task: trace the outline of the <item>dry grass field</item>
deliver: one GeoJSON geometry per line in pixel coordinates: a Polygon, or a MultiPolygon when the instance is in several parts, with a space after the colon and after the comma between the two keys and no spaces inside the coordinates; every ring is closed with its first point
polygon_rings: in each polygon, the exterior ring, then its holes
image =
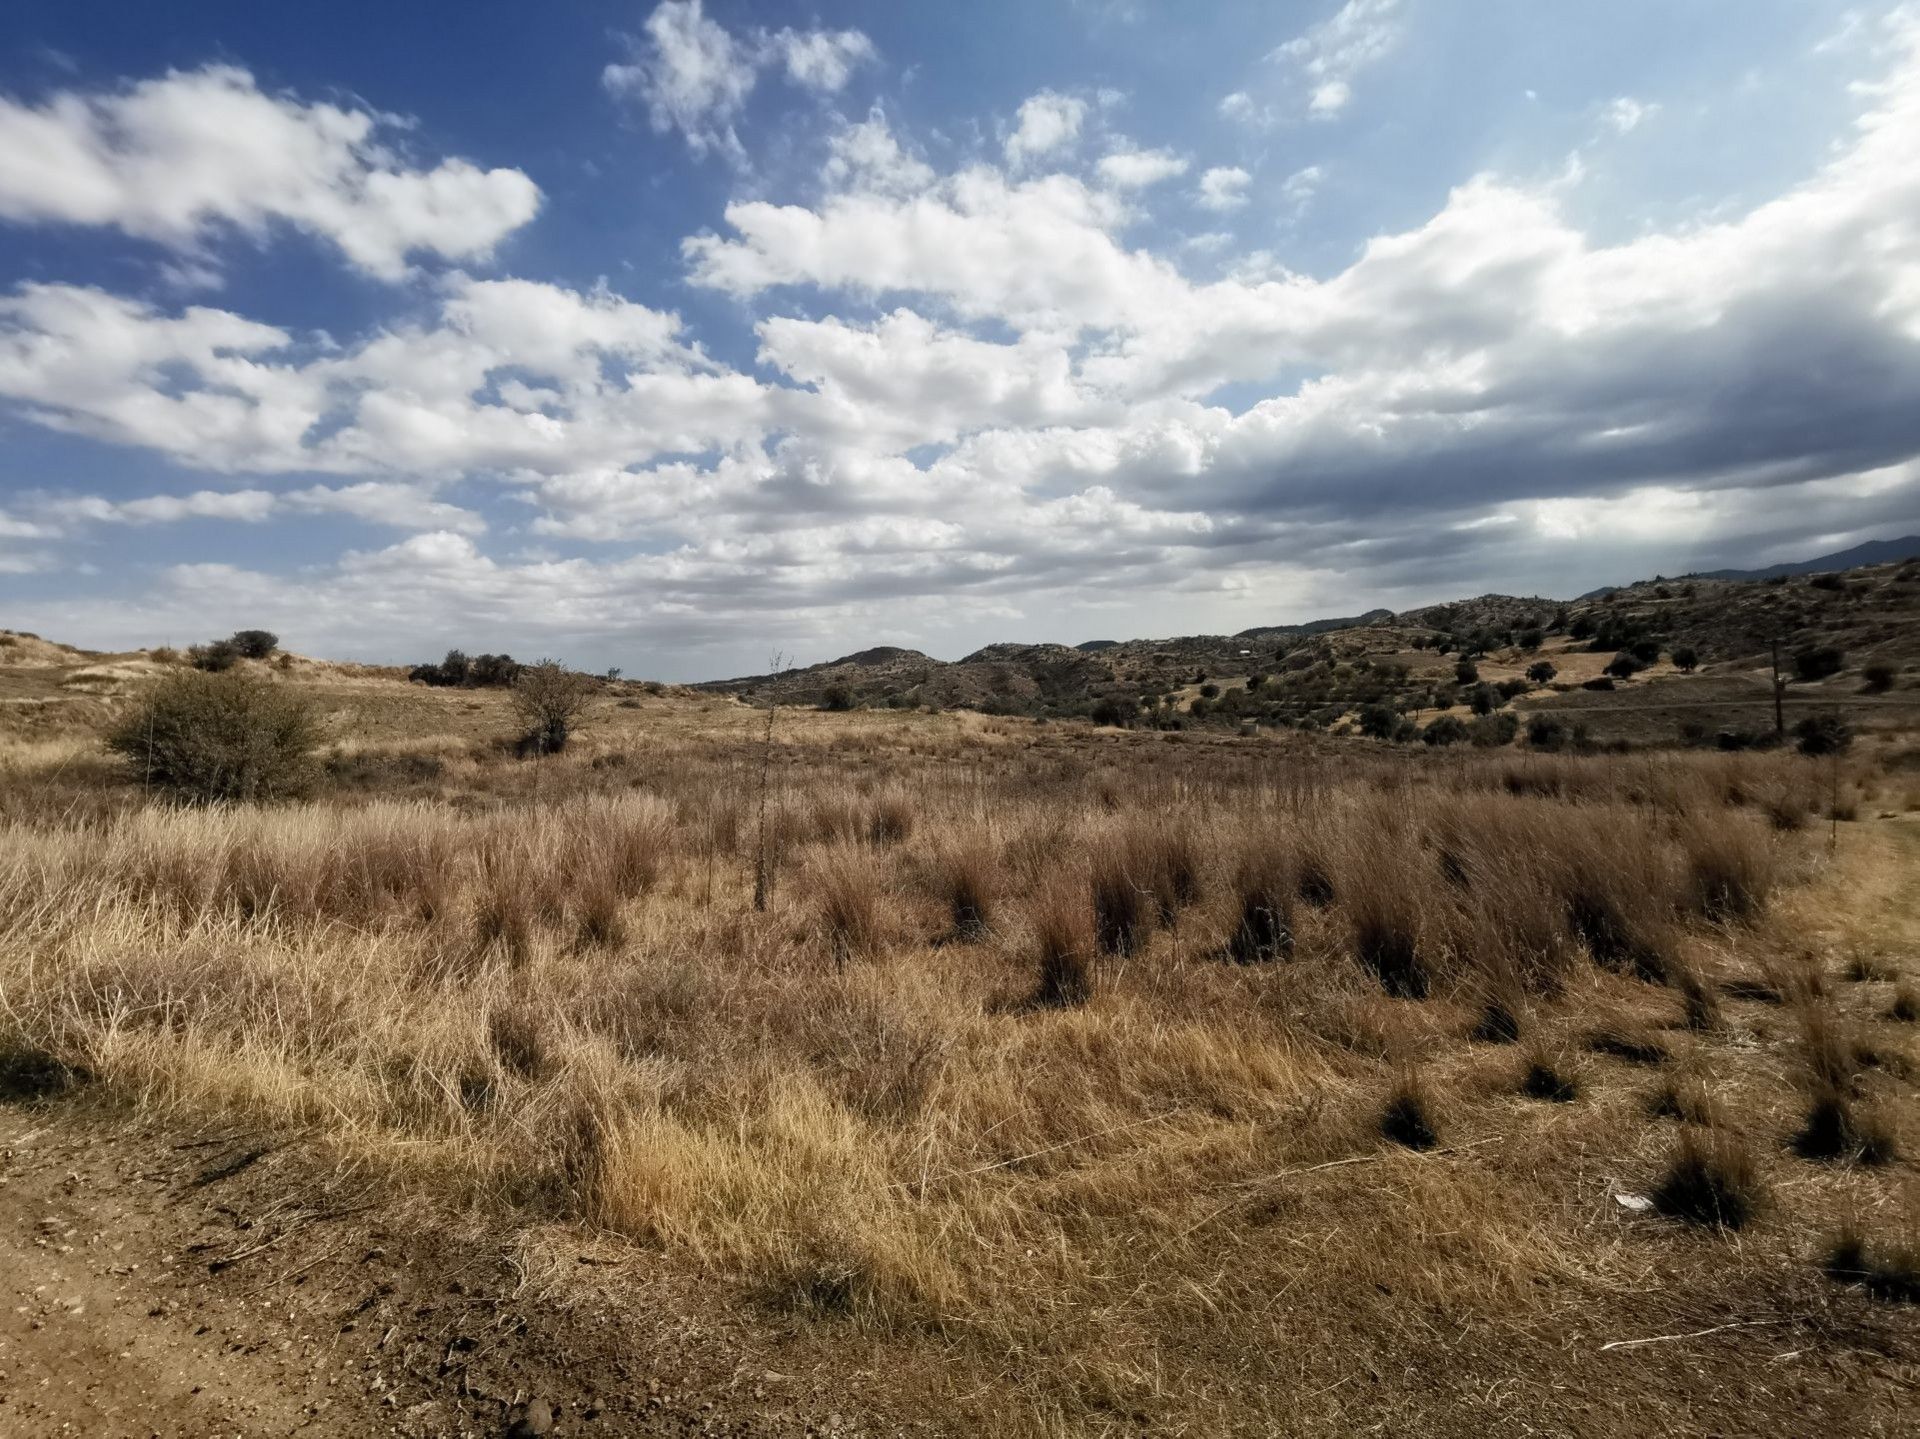
{"type": "MultiPolygon", "coordinates": [[[[950,1433],[1901,1433],[1920,1387],[1920,1130],[1912,1024],[1920,1001],[1920,847],[1897,740],[1828,764],[1789,754],[1433,752],[1306,736],[1155,735],[947,713],[780,711],[767,746],[764,713],[730,700],[624,688],[602,699],[565,755],[514,760],[504,698],[311,665],[275,677],[314,700],[330,738],[313,793],[278,805],[184,808],[142,791],[97,738],[141,678],[64,704],[17,699],[0,768],[0,1085],[13,1101],[177,1125],[242,1125],[374,1178],[384,1203],[429,1202],[501,1237],[583,1234],[612,1265],[666,1265],[766,1331],[802,1335],[815,1364],[883,1375],[901,1424],[950,1433]]],[[[714,1418],[753,1427],[747,1394],[714,1418]]],[[[563,1309],[572,1279],[541,1279],[563,1309]]],[[[673,1315],[634,1313],[636,1336],[673,1315]]]]}

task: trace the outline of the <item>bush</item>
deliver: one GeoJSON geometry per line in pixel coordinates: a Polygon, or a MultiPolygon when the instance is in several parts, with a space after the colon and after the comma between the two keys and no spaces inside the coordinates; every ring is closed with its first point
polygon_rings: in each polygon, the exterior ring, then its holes
{"type": "Polygon", "coordinates": [[[1634,641],[1627,646],[1627,652],[1645,665],[1652,665],[1658,661],[1660,650],[1659,642],[1650,638],[1643,638],[1634,641]]]}
{"type": "Polygon", "coordinates": [[[467,682],[475,687],[507,687],[516,684],[524,668],[506,653],[498,654],[482,654],[473,658],[470,665],[467,682]]]}
{"type": "Polygon", "coordinates": [[[1359,728],[1364,736],[1376,739],[1390,739],[1395,735],[1399,722],[1399,717],[1390,707],[1380,704],[1370,704],[1360,709],[1358,717],[1359,728]]]}
{"type": "Polygon", "coordinates": [[[268,680],[229,670],[225,672],[183,672],[165,679],[108,735],[108,746],[127,760],[134,778],[195,802],[243,801],[275,798],[300,792],[312,781],[320,731],[306,700],[268,680]]]}
{"type": "Polygon", "coordinates": [[[1820,757],[1844,752],[1851,746],[1853,734],[1850,724],[1837,715],[1817,715],[1807,717],[1796,724],[1793,731],[1799,752],[1808,757],[1820,757]]]}
{"type": "Polygon", "coordinates": [[[1539,660],[1530,665],[1526,672],[1526,678],[1535,684],[1543,685],[1552,681],[1558,673],[1556,665],[1546,660],[1539,660]]]}
{"type": "Polygon", "coordinates": [[[523,667],[506,654],[482,654],[471,658],[459,649],[450,649],[440,664],[424,663],[413,667],[409,672],[410,681],[438,687],[506,687],[515,683],[523,667]]]}
{"type": "Polygon", "coordinates": [[[1556,751],[1564,747],[1567,739],[1566,727],[1560,719],[1544,714],[1536,714],[1529,717],[1526,728],[1529,743],[1535,748],[1546,751],[1556,751]]]}
{"type": "Polygon", "coordinates": [[[1671,658],[1675,667],[1684,673],[1692,673],[1698,668],[1699,658],[1696,650],[1690,646],[1679,646],[1672,651],[1671,658]]]}
{"type": "Polygon", "coordinates": [[[229,670],[240,660],[240,653],[229,641],[221,640],[207,644],[191,646],[188,652],[189,661],[195,669],[210,673],[217,673],[229,670]]]}
{"type": "Polygon", "coordinates": [[[1829,677],[1840,672],[1844,665],[1844,651],[1832,646],[1815,646],[1800,650],[1792,657],[1795,677],[1804,682],[1812,682],[1829,677]]]}
{"type": "Polygon", "coordinates": [[[1089,717],[1095,725],[1128,728],[1134,717],[1133,711],[1118,698],[1105,697],[1094,702],[1089,712],[1089,717]]]}
{"type": "Polygon", "coordinates": [[[1484,716],[1492,713],[1503,702],[1502,698],[1492,686],[1482,683],[1475,685],[1468,695],[1468,706],[1474,714],[1484,716]]]}
{"type": "Polygon", "coordinates": [[[1635,655],[1626,651],[1621,651],[1615,655],[1605,668],[1605,674],[1621,679],[1628,678],[1646,668],[1646,664],[1635,655]]]}
{"type": "Polygon", "coordinates": [[[1457,662],[1455,669],[1455,678],[1458,683],[1464,685],[1473,684],[1477,682],[1479,678],[1477,667],[1471,659],[1463,658],[1457,662]]]}
{"type": "Polygon", "coordinates": [[[1450,745],[1460,742],[1468,737],[1467,727],[1463,721],[1453,715],[1442,715],[1437,717],[1426,726],[1421,735],[1422,742],[1432,746],[1450,745]]]}
{"type": "Polygon", "coordinates": [[[250,629],[235,632],[226,643],[234,648],[242,658],[263,660],[273,654],[279,643],[278,636],[266,630],[250,629]]]}
{"type": "Polygon", "coordinates": [[[1470,740],[1477,747],[1500,747],[1511,743],[1519,732],[1519,718],[1510,712],[1485,715],[1470,726],[1470,740]]]}
{"type": "Polygon", "coordinates": [[[525,751],[534,754],[557,754],[563,751],[587,708],[594,691],[594,681],[586,675],[570,671],[556,661],[544,659],[533,665],[520,668],[514,686],[512,701],[515,714],[526,727],[522,743],[525,751]]]}
{"type": "Polygon", "coordinates": [[[1866,691],[1873,694],[1884,693],[1892,688],[1897,672],[1894,665],[1883,662],[1876,662],[1866,666],[1863,671],[1866,691]]]}
{"type": "Polygon", "coordinates": [[[819,708],[826,711],[837,712],[848,712],[856,707],[854,695],[848,685],[837,683],[827,687],[820,702],[819,708]]]}
{"type": "Polygon", "coordinates": [[[1530,627],[1522,630],[1517,637],[1516,642],[1519,648],[1525,651],[1531,652],[1539,649],[1544,640],[1544,633],[1539,627],[1530,627]]]}
{"type": "Polygon", "coordinates": [[[1582,690],[1599,691],[1612,691],[1615,687],[1615,681],[1609,676],[1604,675],[1582,682],[1581,686],[1582,690]]]}

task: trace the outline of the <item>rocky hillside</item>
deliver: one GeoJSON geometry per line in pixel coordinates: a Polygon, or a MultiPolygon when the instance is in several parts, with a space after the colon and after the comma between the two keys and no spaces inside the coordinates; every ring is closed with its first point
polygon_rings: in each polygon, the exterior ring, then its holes
{"type": "Polygon", "coordinates": [[[1687,687],[1709,679],[1754,685],[1766,680],[1775,648],[1794,683],[1836,693],[1900,697],[1920,676],[1920,560],[1753,581],[1694,578],[1640,582],[1576,600],[1489,594],[1394,614],[1384,610],[1299,625],[1254,627],[1235,635],[1059,644],[996,643],[950,663],[907,649],[880,645],[819,665],[701,685],[749,700],[830,707],[930,707],[1173,727],[1196,723],[1322,726],[1357,720],[1368,707],[1408,718],[1464,705],[1531,710],[1559,702],[1612,714],[1659,686],[1663,712],[1679,704],[1687,687]],[[1555,670],[1545,682],[1527,675],[1543,659],[1555,670]],[[1475,698],[1474,689],[1498,685],[1501,693],[1475,698]],[[1619,657],[1622,673],[1602,673],[1619,657]]]}

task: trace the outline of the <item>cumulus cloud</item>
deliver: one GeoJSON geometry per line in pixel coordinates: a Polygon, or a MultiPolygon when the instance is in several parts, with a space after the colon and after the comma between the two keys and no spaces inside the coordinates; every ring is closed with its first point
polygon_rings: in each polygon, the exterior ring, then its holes
{"type": "Polygon", "coordinates": [[[646,105],[652,129],[661,133],[678,130],[697,155],[716,149],[736,157],[744,154],[734,127],[763,70],[777,66],[791,83],[823,94],[844,90],[858,66],[877,60],[877,51],[864,32],[784,29],[774,34],[761,29],[738,36],[704,14],[702,0],[664,0],[646,20],[643,36],[628,41],[635,58],[606,65],[601,83],[615,98],[640,100],[646,105]]]}
{"type": "Polygon", "coordinates": [[[1196,195],[1197,202],[1204,208],[1220,214],[1242,207],[1247,201],[1246,189],[1252,178],[1248,171],[1238,167],[1212,167],[1202,175],[1196,195]]]}
{"type": "Polygon", "coordinates": [[[639,458],[660,451],[701,449],[755,432],[765,397],[757,383],[717,366],[679,338],[680,320],[600,289],[584,292],[519,280],[478,280],[462,275],[449,279],[432,323],[394,326],[346,350],[316,344],[223,310],[195,305],[176,313],[86,287],[28,284],[0,302],[0,397],[10,398],[43,424],[119,444],[147,447],[215,471],[446,474],[493,468],[571,469],[595,453],[639,458]]]}
{"type": "Polygon", "coordinates": [[[1066,148],[1077,140],[1087,112],[1086,101],[1044,90],[1029,98],[1020,105],[1015,127],[1004,143],[1004,152],[1009,163],[1017,167],[1066,148]]]}
{"type": "Polygon", "coordinates": [[[1101,158],[1097,166],[1098,175],[1109,185],[1124,190],[1142,189],[1183,174],[1190,168],[1186,159],[1167,149],[1116,151],[1101,158]]]}
{"type": "Polygon", "coordinates": [[[932,168],[902,148],[882,112],[876,109],[862,122],[845,125],[829,139],[829,157],[822,170],[822,179],[829,187],[839,190],[856,189],[886,193],[917,192],[930,187],[936,178],[932,168]]]}
{"type": "Polygon", "coordinates": [[[1352,83],[1357,73],[1384,58],[1397,44],[1402,32],[1401,0],[1347,0],[1333,16],[1274,50],[1272,58],[1296,69],[1305,82],[1308,113],[1315,118],[1331,118],[1345,109],[1352,97],[1352,83]]]}
{"type": "MultiPolygon", "coordinates": [[[[469,261],[486,259],[501,240],[534,217],[542,198],[533,181],[516,169],[482,169],[463,159],[446,159],[428,169],[411,166],[391,145],[403,127],[392,118],[361,109],[265,94],[243,68],[211,65],[105,93],[60,92],[38,107],[0,95],[0,218],[21,222],[105,226],[182,251],[199,250],[225,229],[258,238],[279,224],[325,239],[358,268],[386,280],[403,276],[413,255],[469,261]]],[[[202,283],[212,274],[203,261],[196,267],[202,283]]]]}
{"type": "Polygon", "coordinates": [[[877,51],[868,37],[858,30],[798,32],[784,28],[770,42],[782,61],[788,79],[806,88],[824,93],[836,93],[845,88],[859,65],[877,60],[877,51]]]}
{"type": "MultiPolygon", "coordinates": [[[[263,523],[310,510],[340,510],[411,532],[294,576],[212,564],[167,573],[150,620],[229,605],[295,636],[324,609],[344,650],[435,624],[549,650],[571,636],[637,636],[690,648],[885,629],[1006,625],[1014,614],[1068,623],[1098,593],[1151,595],[1157,622],[1218,625],[1228,585],[1250,606],[1297,602],[1323,580],[1392,604],[1483,584],[1489,555],[1516,584],[1556,589],[1570,557],[1616,547],[1622,571],[1681,567],[1718,545],[1770,545],[1811,529],[1840,538],[1912,517],[1920,503],[1920,28],[1905,29],[1882,79],[1859,89],[1858,123],[1800,183],[1755,206],[1604,244],[1576,224],[1564,185],[1466,175],[1426,219],[1374,237],[1345,265],[1315,276],[1209,235],[1162,251],[1137,243],[1139,194],[1099,161],[1066,174],[1067,140],[1009,162],[937,171],[876,113],[828,134],[826,166],[801,203],[758,192],[683,244],[687,281],[750,308],[754,366],[716,362],[670,313],[599,288],[446,275],[427,312],[336,346],[214,306],[161,306],[72,285],[24,285],[0,301],[0,395],[32,420],[240,475],[301,474],[300,484],[114,502],[147,507],[88,520],[12,504],[18,555],[38,556],[63,524],[152,522],[214,504],[264,507],[263,523]],[[494,489],[512,500],[492,531],[445,497],[494,489]],[[1214,255],[1202,279],[1178,262],[1182,251],[1214,255]]],[[[36,627],[92,639],[125,614],[45,606],[27,611],[36,627]]],[[[1325,176],[1307,165],[1273,188],[1277,204],[1306,205],[1325,176]]],[[[1231,208],[1251,178],[1223,165],[1198,181],[1231,208]]]]}

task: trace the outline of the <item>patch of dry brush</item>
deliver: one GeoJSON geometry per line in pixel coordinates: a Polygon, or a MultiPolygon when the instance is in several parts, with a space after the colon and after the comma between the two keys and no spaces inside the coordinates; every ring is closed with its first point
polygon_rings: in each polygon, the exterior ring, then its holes
{"type": "MultiPolygon", "coordinates": [[[[881,780],[866,749],[779,753],[769,821],[780,879],[767,913],[752,909],[751,764],[745,742],[688,739],[670,766],[580,752],[547,762],[540,794],[511,770],[485,803],[322,801],[271,809],[179,810],[137,804],[107,815],[19,817],[0,835],[0,1057],[37,1056],[134,1103],[307,1129],[402,1178],[494,1204],[585,1219],[736,1279],[773,1302],[889,1328],[937,1327],[988,1352],[1054,1355],[1043,1407],[1077,1394],[1146,1392],[1154,1365],[1109,1340],[1136,1327],[1226,1334],[1289,1283],[1300,1312],[1334,1313],[1350,1294],[1394,1293],[1377,1322],[1438,1302],[1502,1312],[1585,1276],[1525,1201],[1540,1177],[1473,1163],[1471,1141],[1582,1114],[1598,1078],[1572,1070],[1570,1043],[1651,1061],[1666,1049],[1641,1027],[1593,1028],[1619,1004],[1679,1015],[1693,949],[1759,920],[1801,842],[1734,798],[1718,756],[1639,764],[1630,782],[1609,759],[1207,769],[1151,742],[1089,758],[986,731],[964,767],[935,747],[886,750],[881,780]],[[1339,1192],[1366,1244],[1322,1242],[1307,1272],[1280,1246],[1241,1242],[1272,1173],[1360,1157],[1398,1168],[1392,1185],[1339,1192]],[[1203,1313],[1182,1276],[1208,1244],[1231,1270],[1203,1313]],[[1508,1050],[1496,1081],[1473,1077],[1480,1038],[1527,1041],[1517,1087],[1508,1050]],[[1054,1312],[1063,1302],[1090,1317],[1063,1339],[1054,1312]]],[[[1660,1203],[1683,1217],[1732,1226],[1757,1213],[1760,1189],[1744,1149],[1688,1133],[1660,1203]]],[[[1296,1225],[1327,1227],[1317,1187],[1288,1199],[1296,1225]]],[[[1676,1090],[1674,1111],[1701,1121],[1705,1104],[1676,1090]]]]}

